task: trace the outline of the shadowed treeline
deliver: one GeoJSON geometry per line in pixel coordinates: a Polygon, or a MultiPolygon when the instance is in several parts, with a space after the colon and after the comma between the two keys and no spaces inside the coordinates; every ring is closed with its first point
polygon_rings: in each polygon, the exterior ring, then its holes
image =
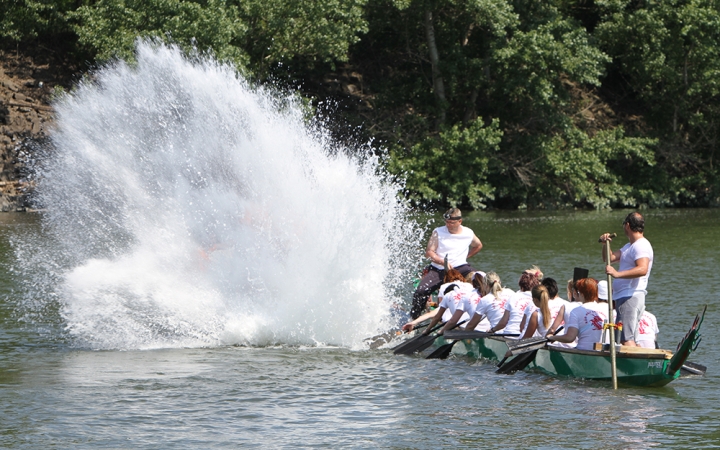
{"type": "Polygon", "coordinates": [[[137,37],[151,37],[175,43],[189,52],[211,52],[219,59],[232,62],[249,80],[297,89],[322,113],[330,115],[338,138],[371,141],[383,151],[387,170],[406,181],[405,195],[419,205],[506,208],[713,206],[720,204],[720,184],[714,155],[718,138],[720,74],[720,6],[710,1],[553,0],[542,2],[523,0],[330,0],[317,3],[282,0],[218,1],[161,0],[39,1],[22,0],[0,4],[0,38],[5,50],[24,45],[58,46],[75,61],[105,62],[116,57],[132,59],[137,37]]]}

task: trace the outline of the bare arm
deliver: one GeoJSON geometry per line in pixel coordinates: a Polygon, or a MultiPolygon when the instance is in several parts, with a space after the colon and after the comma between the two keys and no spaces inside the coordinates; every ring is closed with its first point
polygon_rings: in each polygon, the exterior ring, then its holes
{"type": "Polygon", "coordinates": [[[438,311],[434,310],[429,312],[422,315],[416,319],[403,325],[402,330],[406,332],[412,331],[416,325],[424,321],[433,318],[438,311]]]}
{"type": "Polygon", "coordinates": [[[448,320],[440,331],[439,334],[444,334],[444,332],[449,330],[455,326],[463,315],[464,311],[460,310],[456,310],[456,311],[453,315],[450,320],[448,320]]]}
{"type": "Polygon", "coordinates": [[[440,321],[446,309],[445,307],[439,307],[436,313],[431,322],[427,327],[423,334],[428,335],[433,327],[440,321]]]}
{"type": "Polygon", "coordinates": [[[528,322],[528,325],[523,336],[522,337],[523,339],[527,338],[532,337],[537,329],[538,319],[538,315],[537,311],[536,311],[532,313],[528,322]]]}
{"type": "Polygon", "coordinates": [[[554,321],[546,334],[546,338],[549,335],[553,334],[558,327],[564,322],[565,305],[563,305],[557,315],[554,321]]]}
{"type": "MultiPolygon", "coordinates": [[[[599,241],[603,244],[602,255],[602,260],[607,263],[606,252],[604,247],[605,243],[609,246],[612,239],[609,233],[606,233],[600,236],[599,241]]],[[[611,250],[611,260],[609,264],[616,262],[620,260],[621,254],[620,250],[613,252],[611,250]]]]}
{"type": "Polygon", "coordinates": [[[649,258],[643,257],[635,261],[636,266],[631,269],[623,271],[618,271],[611,266],[606,266],[606,273],[610,275],[615,278],[622,278],[626,279],[630,278],[638,278],[646,275],[648,271],[649,265],[649,258]]]}
{"type": "Polygon", "coordinates": [[[483,315],[478,313],[475,313],[468,323],[465,325],[465,329],[468,330],[474,330],[476,327],[481,321],[483,317],[483,315]]]}
{"type": "Polygon", "coordinates": [[[472,241],[470,245],[469,252],[467,258],[469,258],[477,254],[482,249],[483,245],[481,241],[474,235],[472,241]]]}
{"type": "Polygon", "coordinates": [[[558,335],[548,336],[548,340],[566,343],[571,343],[577,338],[578,334],[578,329],[574,327],[568,327],[566,334],[562,335],[558,335]]]}
{"type": "Polygon", "coordinates": [[[436,253],[439,243],[437,231],[433,231],[428,243],[425,254],[431,261],[442,266],[444,262],[444,256],[441,256],[436,253]]]}
{"type": "Polygon", "coordinates": [[[508,310],[505,310],[504,314],[502,318],[498,323],[498,324],[490,329],[490,332],[496,332],[500,330],[504,329],[508,322],[509,321],[510,313],[508,310]]]}

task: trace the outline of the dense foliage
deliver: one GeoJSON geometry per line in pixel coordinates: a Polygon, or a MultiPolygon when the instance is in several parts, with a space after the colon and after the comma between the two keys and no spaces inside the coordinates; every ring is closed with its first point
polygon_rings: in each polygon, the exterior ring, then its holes
{"type": "Polygon", "coordinates": [[[99,62],[116,57],[131,58],[136,38],[145,37],[176,43],[189,51],[209,52],[236,65],[243,73],[257,81],[271,80],[298,87],[320,104],[336,104],[337,123],[361,125],[364,135],[387,149],[387,168],[406,181],[408,199],[419,204],[460,205],[475,208],[542,208],[632,206],[703,206],[720,204],[720,180],[714,152],[720,136],[720,3],[709,0],[546,0],[326,0],[321,2],[286,0],[11,0],[0,3],[0,38],[6,43],[63,39],[78,58],[91,58],[99,62]]]}

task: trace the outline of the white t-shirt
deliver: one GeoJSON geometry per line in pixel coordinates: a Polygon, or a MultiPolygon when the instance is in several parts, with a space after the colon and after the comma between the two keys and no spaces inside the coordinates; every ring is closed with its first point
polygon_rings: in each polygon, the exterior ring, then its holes
{"type": "MultiPolygon", "coordinates": [[[[442,317],[442,322],[448,322],[457,309],[457,305],[461,302],[463,296],[468,294],[473,291],[473,287],[470,283],[458,282],[447,283],[441,286],[438,295],[439,307],[446,309],[442,317]],[[456,288],[444,294],[447,287],[452,284],[456,284],[456,288]]],[[[466,320],[469,318],[468,314],[464,314],[459,321],[466,320]]]]}
{"type": "MultiPolygon", "coordinates": [[[[579,302],[572,302],[566,301],[564,314],[563,321],[564,328],[559,332],[555,335],[564,335],[567,331],[569,318],[572,311],[583,304],[579,302]]],[[[575,348],[577,343],[577,337],[573,342],[569,343],[555,342],[552,345],[568,348],[575,348]]]]}
{"type": "Polygon", "coordinates": [[[517,291],[508,301],[504,308],[509,311],[510,315],[508,322],[504,330],[504,333],[509,334],[521,333],[520,325],[524,314],[525,309],[528,305],[528,303],[532,304],[532,295],[530,291],[517,291]]]}
{"type": "Polygon", "coordinates": [[[639,239],[632,244],[628,243],[620,249],[621,255],[619,266],[619,271],[624,271],[636,267],[636,260],[647,257],[649,260],[647,275],[638,278],[626,279],[616,278],[613,282],[613,297],[617,299],[633,296],[636,292],[645,295],[653,263],[654,256],[653,249],[649,241],[644,237],[639,239]]]}
{"type": "MultiPolygon", "coordinates": [[[[490,293],[480,299],[478,304],[475,310],[475,314],[479,314],[486,317],[492,327],[494,327],[503,317],[507,300],[500,295],[500,298],[496,298],[492,293],[490,293]]],[[[507,331],[501,331],[504,333],[507,331]]]]}
{"type": "Polygon", "coordinates": [[[571,313],[567,325],[568,328],[574,328],[578,329],[578,340],[576,348],[584,350],[593,350],[594,344],[601,341],[603,333],[603,326],[608,317],[608,307],[607,303],[588,302],[576,308],[571,313]]]}
{"type": "Polygon", "coordinates": [[[639,322],[638,329],[639,338],[636,342],[638,346],[646,348],[656,348],[656,336],[659,331],[656,317],[651,313],[645,310],[639,322]]]}
{"type": "MultiPolygon", "coordinates": [[[[526,308],[525,313],[526,321],[529,321],[533,313],[537,310],[538,316],[538,324],[534,336],[545,336],[548,330],[544,325],[543,316],[541,309],[535,306],[534,302],[531,302],[526,308]]],[[[570,303],[559,297],[549,300],[548,305],[551,314],[550,322],[551,326],[564,305],[565,306],[570,303]]]]}
{"type": "Polygon", "coordinates": [[[471,318],[474,314],[481,297],[477,289],[473,289],[470,293],[465,293],[462,297],[460,302],[456,308],[465,311],[471,318]]]}
{"type": "MultiPolygon", "coordinates": [[[[467,256],[469,252],[469,247],[475,235],[471,229],[460,225],[460,233],[454,234],[450,233],[446,226],[439,227],[434,230],[438,237],[438,246],[436,252],[439,256],[443,258],[448,255],[448,262],[452,267],[456,267],[467,264],[467,256]]],[[[444,266],[433,262],[432,265],[439,269],[444,269],[444,266]]]]}

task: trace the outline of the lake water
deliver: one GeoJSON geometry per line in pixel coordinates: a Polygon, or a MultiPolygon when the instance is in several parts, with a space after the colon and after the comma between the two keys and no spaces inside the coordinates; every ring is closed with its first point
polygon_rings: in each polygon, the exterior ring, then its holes
{"type": "MultiPolygon", "coordinates": [[[[114,348],[94,335],[111,333],[106,329],[93,329],[100,321],[81,323],[84,317],[63,312],[62,292],[34,288],[46,279],[20,279],[30,273],[20,259],[33,258],[31,241],[41,246],[49,237],[37,214],[0,214],[0,446],[4,448],[367,448],[652,448],[717,448],[720,444],[719,352],[711,343],[720,319],[714,300],[719,282],[720,210],[655,210],[646,212],[646,235],[654,245],[655,259],[646,307],[657,316],[660,328],[659,341],[663,348],[674,349],[703,305],[708,304],[699,350],[689,359],[709,367],[706,376],[682,378],[663,388],[622,388],[614,392],[608,383],[552,378],[537,373],[495,374],[493,363],[451,356],[447,361],[395,355],[386,349],[368,350],[352,343],[338,346],[290,344],[244,346],[227,343],[163,348],[153,340],[154,349],[114,348]]],[[[573,267],[589,268],[591,276],[602,278],[601,246],[596,241],[602,232],[622,232],[621,223],[627,211],[604,212],[506,212],[469,214],[464,222],[482,239],[485,248],[470,261],[477,269],[497,271],[506,285],[515,289],[520,272],[536,263],[548,275],[562,281],[572,277],[573,267]]],[[[345,323],[341,317],[323,317],[329,328],[345,323]]],[[[412,293],[407,287],[400,295],[408,303],[412,293]]],[[[97,271],[91,276],[100,279],[114,274],[97,271]]],[[[362,259],[363,254],[348,254],[344,257],[362,259]]]]}

